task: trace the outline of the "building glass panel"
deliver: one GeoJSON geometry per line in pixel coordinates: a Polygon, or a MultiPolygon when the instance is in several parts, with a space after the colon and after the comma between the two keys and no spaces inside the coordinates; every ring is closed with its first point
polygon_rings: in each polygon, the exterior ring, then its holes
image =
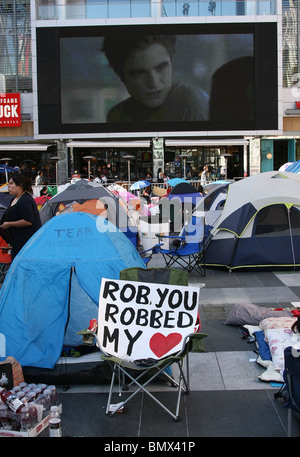
{"type": "Polygon", "coordinates": [[[0,92],[32,92],[32,68],[31,45],[30,7],[30,0],[10,0],[6,1],[2,1],[0,5],[0,92]]]}

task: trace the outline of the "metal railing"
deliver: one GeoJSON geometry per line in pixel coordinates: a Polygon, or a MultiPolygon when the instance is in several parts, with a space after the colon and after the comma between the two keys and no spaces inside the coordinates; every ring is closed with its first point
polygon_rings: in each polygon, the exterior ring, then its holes
{"type": "Polygon", "coordinates": [[[113,18],[176,17],[225,16],[273,15],[277,13],[276,8],[276,0],[267,1],[261,0],[193,0],[189,1],[181,0],[166,0],[162,1],[146,0],[83,0],[75,3],[73,2],[58,1],[55,3],[52,1],[36,0],[36,19],[40,20],[63,19],[61,20],[113,18]]]}

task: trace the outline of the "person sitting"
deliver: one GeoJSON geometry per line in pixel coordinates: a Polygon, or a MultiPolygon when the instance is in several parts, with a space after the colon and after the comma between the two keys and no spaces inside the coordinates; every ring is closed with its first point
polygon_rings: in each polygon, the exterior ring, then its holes
{"type": "Polygon", "coordinates": [[[48,196],[48,190],[47,186],[43,186],[41,190],[40,191],[40,196],[48,196]]]}

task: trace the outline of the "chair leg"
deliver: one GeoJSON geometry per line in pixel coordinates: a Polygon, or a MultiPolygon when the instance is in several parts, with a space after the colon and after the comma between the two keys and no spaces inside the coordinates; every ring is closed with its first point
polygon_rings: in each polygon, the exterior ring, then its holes
{"type": "Polygon", "coordinates": [[[187,388],[189,392],[190,388],[190,384],[189,367],[189,355],[188,352],[185,358],[186,360],[186,374],[187,372],[186,378],[187,388]]]}
{"type": "Polygon", "coordinates": [[[178,385],[178,392],[176,408],[176,412],[175,414],[171,411],[151,393],[145,387],[152,382],[152,380],[156,378],[166,367],[162,368],[149,379],[142,385],[136,380],[142,376],[135,378],[133,377],[120,366],[115,366],[114,369],[109,396],[106,413],[112,416],[118,411],[125,406],[125,404],[138,394],[141,390],[147,394],[153,400],[163,409],[176,421],[180,420],[179,414],[180,400],[181,399],[182,381],[186,384],[186,380],[182,371],[182,367],[179,364],[180,374],[180,379],[178,385]],[[114,381],[115,381],[115,371],[118,367],[128,377],[133,381],[131,382],[137,385],[137,390],[132,393],[127,399],[119,403],[118,404],[118,408],[113,411],[109,410],[111,399],[114,381]]]}
{"type": "Polygon", "coordinates": [[[106,409],[106,414],[109,414],[110,407],[112,394],[113,389],[114,385],[115,378],[117,366],[118,365],[114,364],[112,375],[112,377],[109,392],[107,404],[106,409]]]}
{"type": "Polygon", "coordinates": [[[290,408],[288,408],[288,433],[287,433],[289,438],[290,437],[292,436],[292,409],[290,408]]]}

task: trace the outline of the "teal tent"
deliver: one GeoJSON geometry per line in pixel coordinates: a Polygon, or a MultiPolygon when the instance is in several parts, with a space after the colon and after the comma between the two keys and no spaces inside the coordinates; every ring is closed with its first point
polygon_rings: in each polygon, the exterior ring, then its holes
{"type": "Polygon", "coordinates": [[[13,356],[24,366],[46,368],[53,368],[60,356],[63,344],[76,345],[79,330],[88,327],[90,319],[97,318],[100,287],[102,277],[118,279],[120,270],[135,266],[145,267],[133,244],[118,228],[103,218],[90,214],[78,212],[55,217],[42,226],[27,243],[13,261],[3,284],[0,295],[0,332],[2,343],[0,349],[0,360],[4,360],[6,356],[13,356]]]}

